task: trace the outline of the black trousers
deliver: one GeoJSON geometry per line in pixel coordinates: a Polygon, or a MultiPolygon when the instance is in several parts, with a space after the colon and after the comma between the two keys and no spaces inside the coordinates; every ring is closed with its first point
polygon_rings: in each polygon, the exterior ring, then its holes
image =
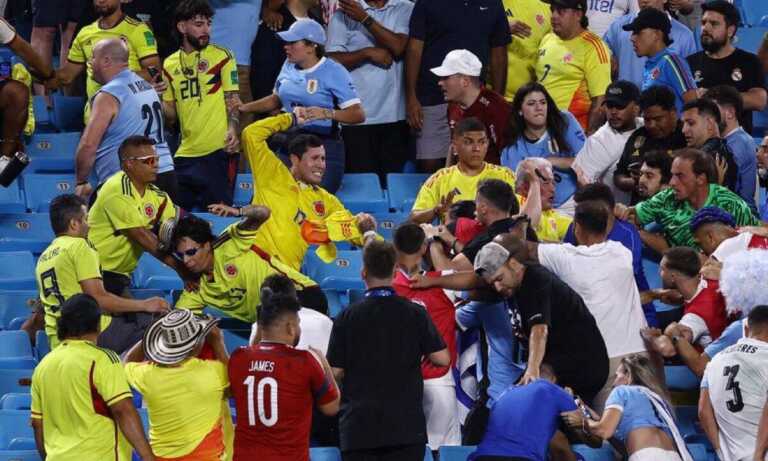
{"type": "Polygon", "coordinates": [[[341,133],[344,141],[346,153],[346,173],[375,173],[379,176],[382,187],[386,187],[386,173],[400,173],[409,156],[409,127],[405,121],[392,123],[354,126],[344,126],[341,133]]]}
{"type": "Polygon", "coordinates": [[[178,183],[177,204],[187,211],[207,211],[208,205],[221,203],[232,205],[234,189],[234,182],[236,175],[239,155],[227,153],[223,150],[219,150],[201,157],[175,157],[174,161],[178,183]]]}
{"type": "MultiPolygon", "coordinates": [[[[120,355],[143,338],[145,330],[154,322],[153,314],[142,312],[113,315],[110,324],[99,336],[97,340],[97,345],[114,351],[120,355]]],[[[130,291],[130,278],[124,275],[108,271],[104,271],[102,275],[103,281],[106,291],[120,297],[127,298],[132,298],[130,291]]]]}
{"type": "Polygon", "coordinates": [[[342,457],[343,461],[423,461],[425,454],[426,444],[419,444],[415,445],[406,445],[398,446],[346,451],[342,452],[342,457]]]}

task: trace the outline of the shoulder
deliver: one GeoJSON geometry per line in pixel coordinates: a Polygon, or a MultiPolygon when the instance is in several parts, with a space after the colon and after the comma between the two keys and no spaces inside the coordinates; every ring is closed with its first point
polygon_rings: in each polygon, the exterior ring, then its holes
{"type": "Polygon", "coordinates": [[[133,193],[133,187],[131,182],[127,175],[121,171],[116,173],[107,179],[101,188],[98,195],[100,197],[105,194],[116,195],[122,195],[132,197],[133,193]]]}
{"type": "Polygon", "coordinates": [[[441,181],[448,177],[452,175],[458,170],[457,166],[453,165],[455,166],[441,168],[430,176],[424,184],[423,186],[428,187],[432,187],[436,182],[441,181]]]}
{"type": "Polygon", "coordinates": [[[606,52],[606,46],[602,39],[596,34],[590,31],[586,31],[579,36],[579,38],[581,43],[585,45],[586,50],[590,52],[595,52],[601,54],[606,52]]]}
{"type": "Polygon", "coordinates": [[[94,22],[83,27],[78,33],[75,39],[76,40],[79,38],[83,39],[95,33],[98,29],[98,21],[94,21],[94,22]]]}
{"type": "Polygon", "coordinates": [[[327,72],[335,74],[349,74],[345,67],[338,62],[332,59],[326,57],[323,62],[318,69],[322,69],[323,72],[327,72]]]}
{"type": "Polygon", "coordinates": [[[404,14],[410,14],[415,7],[414,2],[407,0],[390,0],[389,3],[391,3],[393,8],[399,13],[404,14]]]}
{"type": "Polygon", "coordinates": [[[234,59],[232,52],[228,49],[224,47],[211,43],[205,49],[207,55],[213,58],[219,59],[222,58],[234,59]]]}
{"type": "Polygon", "coordinates": [[[704,59],[705,55],[703,51],[697,51],[686,58],[689,63],[698,63],[704,59]]]}
{"type": "Polygon", "coordinates": [[[90,349],[92,353],[92,357],[101,364],[115,365],[121,363],[119,356],[113,351],[108,349],[102,348],[96,345],[89,342],[84,342],[90,349]]]}
{"type": "Polygon", "coordinates": [[[504,177],[509,176],[515,176],[511,169],[505,166],[488,163],[486,163],[486,168],[484,172],[485,173],[491,176],[500,176],[504,177]]]}
{"type": "Polygon", "coordinates": [[[178,66],[180,62],[180,50],[177,50],[171,54],[163,60],[163,66],[166,67],[169,65],[178,66]]]}

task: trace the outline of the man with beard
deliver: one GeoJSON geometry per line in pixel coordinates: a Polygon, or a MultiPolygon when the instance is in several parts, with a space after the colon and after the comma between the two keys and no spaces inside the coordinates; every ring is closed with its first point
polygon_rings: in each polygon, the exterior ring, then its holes
{"type": "MultiPolygon", "coordinates": [[[[72,43],[66,62],[56,73],[58,85],[69,85],[87,66],[87,96],[89,100],[93,97],[101,86],[94,78],[93,69],[90,63],[95,45],[101,40],[107,38],[119,38],[125,40],[129,50],[128,68],[150,81],[154,80],[150,74],[149,68],[160,69],[160,62],[154,36],[148,26],[142,22],[125,15],[121,8],[121,0],[94,0],[94,9],[99,16],[98,20],[80,30],[72,43]]],[[[159,92],[164,89],[164,84],[154,84],[159,92]]],[[[90,107],[86,105],[86,114],[90,107]]]]}
{"type": "MultiPolygon", "coordinates": [[[[239,147],[238,133],[239,123],[239,88],[236,60],[229,50],[209,43],[211,19],[214,13],[206,0],[184,0],[176,9],[174,23],[181,38],[181,49],[165,59],[163,74],[170,88],[163,95],[164,114],[171,124],[178,120],[181,131],[181,144],[175,155],[176,170],[179,185],[178,204],[187,210],[198,209],[205,210],[209,204],[232,203],[234,183],[239,147]]],[[[151,114],[156,117],[162,116],[158,111],[151,114]]]]}
{"type": "Polygon", "coordinates": [[[637,182],[636,193],[640,200],[645,200],[650,198],[660,191],[669,187],[669,182],[671,178],[671,170],[672,158],[668,153],[660,151],[653,151],[646,154],[639,171],[639,177],[637,182]]]}
{"type": "Polygon", "coordinates": [[[740,16],[736,7],[726,0],[715,0],[702,5],[703,14],[701,32],[701,45],[703,50],[691,55],[687,59],[699,89],[699,95],[703,94],[704,90],[719,85],[729,85],[735,87],[741,93],[743,101],[743,111],[740,115],[741,122],[747,132],[752,132],[752,111],[762,111],[768,100],[762,67],[756,55],[734,46],[733,41],[740,22],[740,16]]]}

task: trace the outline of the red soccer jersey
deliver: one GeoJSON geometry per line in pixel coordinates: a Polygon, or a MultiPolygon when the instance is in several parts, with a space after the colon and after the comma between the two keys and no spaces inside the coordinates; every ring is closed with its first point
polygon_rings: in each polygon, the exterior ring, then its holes
{"type": "Polygon", "coordinates": [[[768,237],[765,237],[753,234],[748,245],[748,249],[768,249],[768,237]]]}
{"type": "Polygon", "coordinates": [[[719,289],[719,282],[716,280],[702,279],[698,293],[689,301],[684,304],[684,315],[689,313],[694,314],[702,318],[706,324],[709,335],[713,340],[719,338],[728,323],[725,300],[719,289]]]}
{"type": "Polygon", "coordinates": [[[454,234],[458,241],[464,245],[466,245],[478,235],[484,231],[485,227],[481,223],[474,219],[459,217],[456,221],[454,234]]]}
{"type": "Polygon", "coordinates": [[[237,416],[234,446],[234,461],[247,461],[257,459],[261,461],[308,461],[313,404],[326,404],[334,400],[338,394],[335,385],[328,380],[321,365],[311,353],[282,344],[263,342],[252,346],[239,348],[231,356],[228,369],[231,389],[236,405],[237,416]]]}
{"type": "Polygon", "coordinates": [[[500,164],[500,152],[506,143],[507,128],[511,111],[511,107],[504,97],[487,88],[482,88],[478,97],[474,103],[465,110],[456,103],[448,103],[448,116],[451,132],[459,120],[470,117],[478,117],[486,126],[490,140],[486,158],[487,163],[500,164]]]}
{"type": "MultiPolygon", "coordinates": [[[[442,288],[416,289],[411,288],[408,277],[403,271],[397,271],[393,283],[393,287],[398,295],[425,307],[438,332],[447,346],[451,357],[451,364],[455,364],[456,352],[456,336],[455,307],[442,288]]],[[[425,359],[422,363],[422,375],[425,380],[444,376],[449,371],[451,367],[437,367],[425,359]]],[[[429,272],[424,275],[430,277],[439,277],[441,272],[429,272]]]]}

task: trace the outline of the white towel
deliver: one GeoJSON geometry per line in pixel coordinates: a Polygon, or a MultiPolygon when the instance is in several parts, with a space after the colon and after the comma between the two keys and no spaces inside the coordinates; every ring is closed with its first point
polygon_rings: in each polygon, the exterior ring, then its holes
{"type": "Polygon", "coordinates": [[[693,461],[693,459],[687,448],[669,408],[664,400],[659,395],[647,388],[638,385],[638,388],[651,402],[659,415],[671,431],[678,452],[684,461],[693,461]]]}

